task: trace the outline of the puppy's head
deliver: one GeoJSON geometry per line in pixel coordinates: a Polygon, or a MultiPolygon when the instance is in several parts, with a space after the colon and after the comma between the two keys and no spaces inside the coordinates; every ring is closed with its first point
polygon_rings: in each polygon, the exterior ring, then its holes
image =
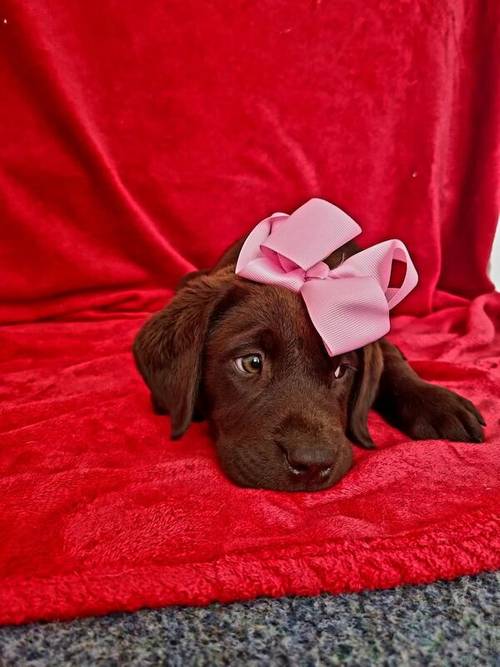
{"type": "Polygon", "coordinates": [[[198,275],[185,284],[166,308],[148,321],[139,333],[134,346],[136,362],[151,391],[155,406],[171,415],[173,439],[184,434],[195,414],[207,418],[213,427],[219,459],[226,473],[239,485],[280,490],[317,490],[329,487],[341,478],[350,467],[352,459],[351,441],[367,447],[373,446],[366,425],[368,411],[374,399],[382,366],[382,356],[377,344],[337,357],[329,357],[318,334],[312,325],[300,296],[283,288],[253,283],[237,278],[231,269],[222,269],[210,275],[198,275]]]}

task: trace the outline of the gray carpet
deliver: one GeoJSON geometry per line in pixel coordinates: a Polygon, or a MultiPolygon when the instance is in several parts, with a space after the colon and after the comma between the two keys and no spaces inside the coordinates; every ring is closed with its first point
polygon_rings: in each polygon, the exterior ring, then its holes
{"type": "Polygon", "coordinates": [[[432,585],[336,596],[324,595],[313,598],[260,599],[252,602],[196,608],[175,607],[59,623],[0,628],[0,665],[4,667],[139,666],[167,665],[186,667],[192,665],[277,666],[354,665],[358,667],[380,665],[399,667],[405,665],[465,665],[469,666],[500,665],[499,574],[490,573],[432,585]]]}

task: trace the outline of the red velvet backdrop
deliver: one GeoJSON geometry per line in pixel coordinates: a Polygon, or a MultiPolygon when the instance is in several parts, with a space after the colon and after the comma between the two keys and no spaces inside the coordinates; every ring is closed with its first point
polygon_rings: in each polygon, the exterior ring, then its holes
{"type": "Polygon", "coordinates": [[[500,307],[485,272],[497,215],[498,139],[497,3],[469,0],[380,2],[376,0],[223,1],[69,2],[5,0],[0,10],[0,262],[1,382],[0,391],[0,619],[6,623],[171,603],[364,588],[430,580],[498,566],[497,520],[500,431],[498,416],[499,346],[495,333],[500,307]],[[283,494],[237,489],[219,471],[205,425],[195,425],[181,443],[169,443],[165,419],[151,415],[147,394],[130,361],[130,340],[148,312],[163,303],[179,277],[194,266],[208,266],[231,241],[273,210],[290,211],[315,194],[344,207],[362,226],[364,245],[394,236],[406,241],[420,273],[420,285],[399,310],[394,336],[422,374],[473,398],[488,418],[487,443],[482,446],[440,442],[411,443],[375,416],[372,425],[380,451],[358,453],[356,467],[337,488],[318,494],[283,494]]]}

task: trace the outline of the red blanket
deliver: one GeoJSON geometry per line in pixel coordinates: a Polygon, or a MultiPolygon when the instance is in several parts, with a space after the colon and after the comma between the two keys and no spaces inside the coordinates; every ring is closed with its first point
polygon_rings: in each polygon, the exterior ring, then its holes
{"type": "Polygon", "coordinates": [[[494,4],[460,0],[448,3],[304,2],[215,2],[59,3],[7,0],[0,16],[3,56],[0,71],[0,217],[1,223],[0,336],[0,622],[67,617],[173,603],[202,603],[290,593],[308,594],[429,581],[499,567],[498,485],[500,461],[499,381],[500,377],[499,302],[485,273],[496,222],[498,79],[495,75],[494,4]],[[220,472],[205,424],[194,425],[182,441],[170,443],[166,419],[152,414],[146,390],[133,367],[129,344],[145,316],[165,301],[179,276],[194,266],[208,266],[227,244],[273,210],[291,211],[311,196],[323,196],[345,209],[362,225],[364,245],[397,236],[408,245],[420,273],[420,285],[399,310],[392,335],[424,378],[446,385],[473,400],[488,420],[485,445],[410,441],[373,414],[371,426],[378,451],[357,451],[356,466],[339,485],[326,492],[289,494],[236,488],[220,472]]]}

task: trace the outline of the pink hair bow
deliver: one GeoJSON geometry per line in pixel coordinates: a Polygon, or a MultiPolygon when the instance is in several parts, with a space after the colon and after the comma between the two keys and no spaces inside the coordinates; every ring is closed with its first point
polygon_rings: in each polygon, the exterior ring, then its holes
{"type": "Polygon", "coordinates": [[[321,337],[330,357],[359,348],[384,336],[390,329],[389,310],[398,304],[417,284],[418,276],[405,245],[397,239],[381,242],[354,255],[332,270],[323,260],[362,231],[359,225],[339,208],[322,199],[312,199],[291,214],[275,213],[258,224],[247,238],[240,252],[236,267],[236,274],[253,281],[284,287],[301,294],[313,324],[321,337]],[[406,274],[400,287],[388,287],[394,259],[406,263],[406,274]]]}

